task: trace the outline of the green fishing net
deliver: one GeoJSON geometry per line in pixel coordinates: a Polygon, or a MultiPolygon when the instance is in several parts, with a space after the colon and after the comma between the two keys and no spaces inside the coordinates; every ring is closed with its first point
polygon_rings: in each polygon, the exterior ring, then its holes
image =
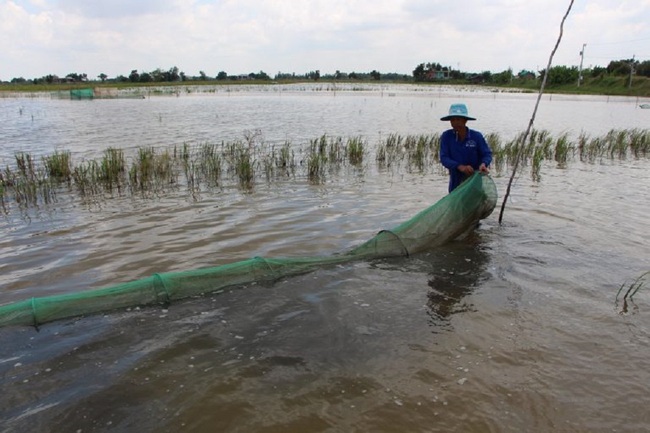
{"type": "Polygon", "coordinates": [[[108,287],[79,292],[35,298],[0,306],[0,326],[17,325],[38,325],[56,320],[131,307],[170,303],[181,299],[257,282],[271,282],[288,276],[302,274],[324,266],[360,260],[366,260],[409,255],[428,250],[457,238],[473,228],[479,220],[488,217],[496,206],[497,196],[496,187],[491,177],[476,173],[451,193],[405,222],[390,230],[383,230],[366,242],[346,252],[323,257],[269,258],[256,257],[242,261],[209,268],[170,273],[161,273],[145,278],[108,287]]]}

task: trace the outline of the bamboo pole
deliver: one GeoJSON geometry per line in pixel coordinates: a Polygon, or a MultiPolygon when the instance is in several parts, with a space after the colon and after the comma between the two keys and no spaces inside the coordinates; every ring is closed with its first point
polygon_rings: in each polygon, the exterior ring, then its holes
{"type": "Polygon", "coordinates": [[[556,43],[550,55],[538,96],[528,127],[517,146],[518,148],[513,166],[513,170],[510,178],[507,187],[503,202],[500,210],[499,219],[499,224],[503,223],[502,222],[506,203],[509,197],[512,185],[521,158],[521,154],[526,140],[532,129],[537,110],[545,87],[550,70],[553,58],[562,38],[564,24],[571,10],[573,4],[573,0],[571,0],[568,8],[561,22],[559,35],[556,43]]]}

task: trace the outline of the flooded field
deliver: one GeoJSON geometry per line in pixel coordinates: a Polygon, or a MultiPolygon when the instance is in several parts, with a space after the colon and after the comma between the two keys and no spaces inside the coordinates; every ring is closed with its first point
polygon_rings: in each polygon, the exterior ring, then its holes
{"type": "MultiPolygon", "coordinates": [[[[529,167],[521,168],[501,225],[497,223],[498,209],[467,238],[414,256],[330,266],[271,284],[250,285],[165,306],[128,309],[30,327],[0,328],[0,430],[9,432],[58,431],[229,432],[636,432],[650,429],[650,416],[644,408],[650,376],[650,287],[642,287],[625,310],[617,291],[650,269],[650,203],[650,160],[627,157],[585,163],[575,159],[563,167],[546,161],[540,182],[532,181],[529,167]]],[[[370,158],[360,167],[348,167],[316,184],[301,176],[261,183],[245,191],[235,185],[202,189],[198,195],[179,189],[147,197],[123,195],[85,201],[62,194],[50,205],[3,213],[0,222],[0,304],[47,295],[71,293],[143,278],[158,273],[214,266],[255,257],[327,256],[349,249],[415,215],[447,194],[447,178],[437,165],[420,173],[402,169],[381,171],[370,158]]],[[[108,147],[169,146],[240,139],[249,131],[258,131],[266,143],[304,143],[321,135],[366,137],[371,148],[383,135],[442,132],[449,124],[438,120],[453,101],[467,102],[477,129],[509,138],[526,129],[536,95],[479,93],[462,90],[387,86],[362,89],[274,88],[108,100],[70,101],[45,98],[0,98],[0,161],[4,168],[18,151],[44,155],[66,148],[78,159],[95,157],[108,147]]],[[[637,99],[554,96],[542,100],[536,127],[556,133],[603,135],[612,129],[646,128],[650,112],[638,109],[637,99]]],[[[502,200],[509,174],[493,174],[502,200]]]]}

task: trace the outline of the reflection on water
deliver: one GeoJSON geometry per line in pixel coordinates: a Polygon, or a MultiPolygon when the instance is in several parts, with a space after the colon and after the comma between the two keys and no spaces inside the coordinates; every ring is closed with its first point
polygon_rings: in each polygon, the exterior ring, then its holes
{"type": "Polygon", "coordinates": [[[489,260],[489,254],[484,250],[485,246],[474,244],[477,234],[473,233],[470,237],[462,242],[455,243],[435,254],[438,263],[428,282],[430,289],[427,295],[428,299],[427,305],[434,323],[448,319],[451,314],[472,311],[473,307],[464,298],[475,290],[487,278],[486,270],[489,260]]]}

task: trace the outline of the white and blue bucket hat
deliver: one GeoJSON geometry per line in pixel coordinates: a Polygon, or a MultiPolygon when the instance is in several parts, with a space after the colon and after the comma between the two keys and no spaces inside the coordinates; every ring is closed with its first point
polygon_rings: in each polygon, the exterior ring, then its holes
{"type": "Polygon", "coordinates": [[[452,104],[449,109],[449,114],[441,118],[440,120],[445,121],[451,120],[452,118],[457,117],[464,118],[468,120],[476,120],[476,119],[468,115],[468,110],[466,105],[461,103],[452,104]]]}

